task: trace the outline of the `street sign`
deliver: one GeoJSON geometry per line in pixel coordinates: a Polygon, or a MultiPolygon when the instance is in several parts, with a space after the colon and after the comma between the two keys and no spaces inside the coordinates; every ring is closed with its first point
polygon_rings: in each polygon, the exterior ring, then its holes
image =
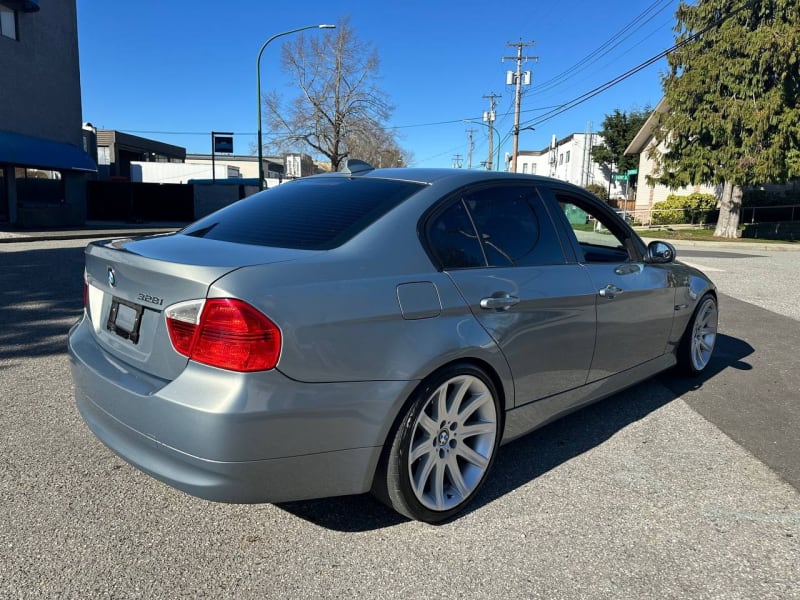
{"type": "Polygon", "coordinates": [[[614,174],[612,178],[616,181],[627,181],[628,177],[628,174],[614,174]]]}
{"type": "Polygon", "coordinates": [[[233,153],[233,136],[231,135],[224,136],[214,135],[214,153],[233,153]]]}

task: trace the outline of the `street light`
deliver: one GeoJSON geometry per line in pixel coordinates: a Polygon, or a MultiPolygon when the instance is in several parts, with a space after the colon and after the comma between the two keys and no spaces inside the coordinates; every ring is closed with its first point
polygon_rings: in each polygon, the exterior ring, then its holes
{"type": "Polygon", "coordinates": [[[262,55],[267,45],[277,38],[294,33],[309,29],[317,28],[322,29],[332,29],[337,26],[330,24],[321,24],[317,25],[309,25],[282,32],[274,35],[264,42],[259,51],[257,59],[257,97],[258,119],[258,134],[257,132],[258,155],[259,190],[264,190],[263,150],[262,130],[261,89],[261,78],[260,63],[262,55]]]}
{"type": "Polygon", "coordinates": [[[465,123],[476,124],[484,126],[491,129],[495,134],[497,138],[497,156],[496,169],[499,171],[501,146],[501,142],[498,130],[490,123],[481,122],[465,119],[461,120],[465,123]]]}

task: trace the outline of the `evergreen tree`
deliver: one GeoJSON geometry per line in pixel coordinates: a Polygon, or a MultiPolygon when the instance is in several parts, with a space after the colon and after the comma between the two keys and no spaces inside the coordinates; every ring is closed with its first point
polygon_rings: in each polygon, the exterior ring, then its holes
{"type": "Polygon", "coordinates": [[[605,115],[602,125],[602,130],[598,133],[603,137],[604,145],[595,146],[591,152],[592,159],[599,164],[606,165],[610,168],[612,163],[616,166],[616,171],[622,173],[628,170],[638,168],[639,160],[638,155],[632,156],[625,156],[624,151],[644,124],[652,110],[648,105],[643,110],[633,109],[626,113],[617,108],[610,114],[605,115]]]}
{"type": "Polygon", "coordinates": [[[797,0],[698,0],[695,4],[680,3],[677,13],[676,42],[681,45],[668,55],[669,69],[662,82],[668,111],[658,114],[659,127],[654,131],[657,141],[666,143],[666,153],[653,155],[660,165],[659,180],[672,187],[701,183],[724,186],[715,236],[736,237],[738,228],[743,186],[767,183],[781,183],[800,176],[800,110],[797,103],[800,90],[800,11],[797,0]]]}

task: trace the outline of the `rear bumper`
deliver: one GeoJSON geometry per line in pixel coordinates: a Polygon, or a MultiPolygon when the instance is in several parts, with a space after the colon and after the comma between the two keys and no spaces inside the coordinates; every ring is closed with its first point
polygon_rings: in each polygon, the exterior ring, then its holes
{"type": "Polygon", "coordinates": [[[395,416],[417,382],[359,382],[308,384],[288,379],[277,371],[241,375],[192,363],[171,383],[148,376],[111,356],[96,343],[90,326],[84,318],[69,333],[69,351],[78,410],[93,433],[119,456],[155,478],[195,496],[220,502],[277,502],[367,492],[370,488],[384,442],[395,416]]]}

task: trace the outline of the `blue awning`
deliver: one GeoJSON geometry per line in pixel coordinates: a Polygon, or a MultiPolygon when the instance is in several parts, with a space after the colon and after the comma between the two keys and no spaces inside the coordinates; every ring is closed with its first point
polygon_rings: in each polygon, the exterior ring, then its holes
{"type": "Polygon", "coordinates": [[[73,145],[16,133],[0,131],[0,164],[4,163],[18,166],[53,170],[97,172],[97,167],[92,158],[81,149],[73,145]]]}

